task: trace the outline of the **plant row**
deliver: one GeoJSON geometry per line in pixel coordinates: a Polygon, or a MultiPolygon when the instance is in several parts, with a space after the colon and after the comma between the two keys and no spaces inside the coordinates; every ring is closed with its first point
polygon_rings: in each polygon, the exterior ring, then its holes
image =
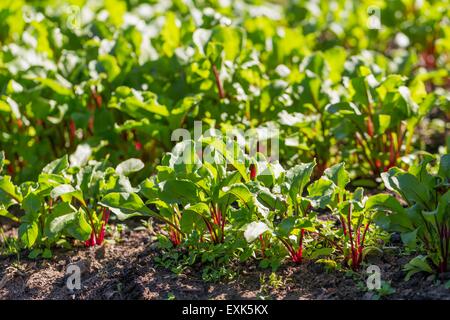
{"type": "Polygon", "coordinates": [[[420,271],[448,271],[450,236],[450,155],[444,155],[437,161],[432,155],[426,155],[419,164],[413,165],[406,171],[395,167],[381,174],[384,185],[390,191],[367,196],[362,187],[354,188],[343,162],[326,169],[320,178],[311,180],[316,161],[296,165],[286,170],[277,162],[270,162],[261,153],[250,158],[236,142],[213,138],[204,138],[199,141],[188,140],[179,143],[171,152],[166,154],[155,174],[134,187],[130,182],[129,175],[142,169],[144,165],[139,159],[128,159],[112,169],[105,161],[87,161],[81,164],[68,160],[67,156],[52,162],[44,168],[37,181],[29,181],[16,186],[8,175],[0,176],[0,214],[20,223],[19,237],[24,247],[32,249],[30,257],[50,257],[52,248],[58,246],[70,247],[75,239],[84,242],[86,246],[102,245],[105,235],[105,228],[111,211],[120,221],[136,216],[151,217],[159,221],[160,241],[172,247],[193,250],[206,244],[217,245],[228,244],[241,260],[253,258],[261,260],[261,264],[275,268],[287,257],[293,262],[301,263],[305,256],[309,259],[332,257],[343,262],[344,266],[358,270],[363,262],[366,251],[378,247],[379,228],[389,232],[399,232],[406,247],[424,254],[415,258],[406,266],[411,274],[420,271]],[[199,150],[209,153],[213,161],[200,161],[199,150]]]}

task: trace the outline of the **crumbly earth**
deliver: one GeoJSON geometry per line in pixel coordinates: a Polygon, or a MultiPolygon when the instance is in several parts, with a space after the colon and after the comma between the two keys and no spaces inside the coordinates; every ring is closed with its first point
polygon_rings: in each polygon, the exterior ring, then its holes
{"type": "MultiPolygon", "coordinates": [[[[148,229],[138,231],[124,231],[119,241],[107,243],[100,247],[90,248],[79,247],[70,251],[56,251],[53,258],[49,260],[42,259],[34,260],[17,256],[0,257],[0,299],[201,299],[374,299],[374,293],[367,290],[365,284],[367,274],[363,272],[353,276],[343,271],[326,271],[323,266],[312,262],[306,262],[299,266],[287,264],[277,271],[278,281],[261,281],[262,278],[268,279],[272,271],[259,268],[255,262],[244,266],[236,265],[237,276],[232,280],[220,282],[206,282],[202,280],[201,270],[190,270],[179,276],[155,264],[154,257],[160,253],[152,243],[153,235],[148,229]],[[81,268],[81,290],[70,291],[66,285],[67,279],[66,272],[68,265],[74,263],[81,268]]],[[[372,258],[372,262],[381,268],[383,280],[389,282],[395,293],[382,297],[386,299],[443,299],[450,300],[450,290],[443,285],[450,279],[450,274],[445,274],[440,279],[424,274],[416,274],[408,281],[404,281],[404,274],[402,267],[410,257],[401,256],[393,250],[386,250],[382,256],[372,258]]]]}

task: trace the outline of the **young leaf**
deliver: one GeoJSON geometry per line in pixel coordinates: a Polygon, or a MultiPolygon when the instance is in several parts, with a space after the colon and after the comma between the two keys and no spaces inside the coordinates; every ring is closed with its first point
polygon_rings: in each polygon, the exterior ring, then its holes
{"type": "Polygon", "coordinates": [[[20,203],[21,202],[23,198],[17,187],[11,182],[11,177],[9,176],[1,176],[0,179],[0,192],[3,192],[8,196],[20,203]]]}
{"type": "Polygon", "coordinates": [[[42,204],[42,200],[39,196],[34,193],[29,193],[23,200],[22,204],[22,208],[23,208],[28,216],[30,216],[37,217],[42,204]]]}
{"type": "Polygon", "coordinates": [[[39,234],[39,227],[36,221],[34,221],[30,223],[22,223],[19,228],[18,233],[19,233],[19,237],[22,242],[27,248],[31,248],[33,246],[37,239],[39,234]]]}
{"type": "Polygon", "coordinates": [[[15,216],[11,213],[4,207],[1,204],[0,207],[0,216],[2,216],[10,219],[16,222],[19,222],[19,218],[15,216]]]}
{"type": "Polygon", "coordinates": [[[315,259],[321,256],[327,256],[334,252],[333,248],[320,248],[315,250],[314,250],[310,256],[310,259],[315,259]]]}
{"type": "Polygon", "coordinates": [[[392,213],[404,213],[405,211],[401,204],[400,204],[396,198],[388,194],[378,194],[368,198],[368,199],[365,206],[366,210],[379,210],[388,211],[392,213]]]}
{"type": "Polygon", "coordinates": [[[200,227],[200,231],[204,229],[205,225],[203,218],[209,219],[210,214],[209,207],[204,203],[198,203],[188,207],[183,211],[182,216],[180,222],[180,226],[182,231],[188,234],[194,230],[196,226],[200,227]]]}
{"type": "Polygon", "coordinates": [[[309,199],[311,199],[313,207],[317,207],[324,208],[329,205],[332,200],[335,191],[336,185],[332,181],[327,178],[323,177],[311,184],[308,188],[309,199]]]}
{"type": "Polygon", "coordinates": [[[408,281],[411,277],[413,275],[419,272],[423,272],[432,273],[433,271],[431,267],[429,265],[427,261],[427,257],[425,256],[419,255],[411,260],[411,261],[404,266],[404,270],[408,272],[405,278],[405,281],[408,281]]]}
{"type": "Polygon", "coordinates": [[[145,206],[144,202],[142,200],[137,194],[131,193],[110,193],[104,197],[98,204],[110,209],[120,220],[124,220],[131,217],[136,216],[144,215],[145,216],[158,216],[157,214],[145,206]]]}
{"type": "Polygon", "coordinates": [[[306,186],[309,181],[314,168],[316,164],[314,159],[314,161],[309,163],[304,163],[297,165],[286,172],[286,179],[290,184],[290,188],[289,192],[291,199],[295,202],[297,202],[297,197],[302,196],[304,187],[306,186]]]}
{"type": "Polygon", "coordinates": [[[248,206],[252,205],[254,202],[253,194],[250,191],[247,186],[241,183],[237,183],[222,188],[220,197],[220,201],[223,202],[231,203],[232,202],[236,199],[242,203],[243,205],[248,206]],[[232,199],[229,197],[225,197],[228,195],[233,195],[232,199]]]}
{"type": "Polygon", "coordinates": [[[81,207],[75,214],[74,219],[67,223],[66,227],[67,233],[76,239],[83,241],[88,240],[92,232],[92,228],[90,223],[89,223],[85,212],[81,207]]]}
{"type": "Polygon", "coordinates": [[[283,237],[289,237],[289,236],[296,225],[296,217],[289,217],[284,219],[277,225],[276,232],[277,235],[283,237]]]}
{"type": "Polygon", "coordinates": [[[82,144],[78,145],[74,153],[69,157],[70,163],[72,167],[76,167],[78,166],[80,167],[87,163],[92,153],[92,151],[91,147],[87,144],[82,144]]]}
{"type": "Polygon", "coordinates": [[[239,145],[234,141],[230,143],[225,144],[224,142],[219,140],[215,137],[209,138],[203,138],[202,143],[213,148],[223,156],[227,161],[229,163],[238,171],[246,182],[250,180],[248,176],[247,169],[244,162],[244,156],[242,151],[239,145]]]}
{"type": "Polygon", "coordinates": [[[198,189],[196,185],[192,181],[188,180],[179,180],[171,179],[164,182],[161,188],[160,196],[161,200],[165,201],[168,203],[177,203],[186,204],[190,203],[193,204],[198,201],[198,189]]]}
{"type": "Polygon", "coordinates": [[[421,204],[424,208],[428,208],[431,200],[430,191],[425,185],[419,182],[417,178],[407,172],[406,174],[401,174],[394,178],[397,182],[402,194],[411,202],[421,204]]]}
{"type": "Polygon", "coordinates": [[[411,249],[415,249],[417,244],[417,235],[418,229],[416,229],[410,232],[406,232],[401,234],[401,238],[404,244],[411,249]]]}
{"type": "Polygon", "coordinates": [[[128,176],[131,173],[139,171],[143,169],[144,167],[144,163],[139,159],[131,158],[120,163],[116,168],[116,172],[120,175],[128,176]]]}
{"type": "Polygon", "coordinates": [[[334,182],[334,184],[342,190],[346,188],[345,187],[350,181],[349,175],[347,171],[345,169],[345,164],[343,163],[339,163],[325,170],[324,173],[330,180],[334,182]]]}
{"type": "Polygon", "coordinates": [[[42,171],[43,173],[52,174],[59,174],[63,171],[69,167],[68,155],[64,155],[63,157],[55,160],[51,162],[44,167],[42,171]]]}
{"type": "Polygon", "coordinates": [[[50,238],[54,238],[58,235],[71,223],[76,219],[76,215],[78,210],[67,202],[59,202],[53,209],[51,214],[47,217],[46,221],[46,225],[44,234],[50,238]]]}
{"type": "Polygon", "coordinates": [[[79,201],[84,205],[82,206],[86,206],[81,190],[76,190],[75,188],[68,184],[65,184],[57,186],[51,191],[50,196],[54,199],[58,199],[56,198],[60,197],[65,201],[71,201],[72,197],[73,197],[79,201]]]}

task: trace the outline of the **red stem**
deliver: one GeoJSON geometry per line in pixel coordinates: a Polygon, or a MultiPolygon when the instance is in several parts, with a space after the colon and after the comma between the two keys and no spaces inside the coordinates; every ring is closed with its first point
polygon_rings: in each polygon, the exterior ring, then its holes
{"type": "Polygon", "coordinates": [[[371,222],[368,222],[365,227],[363,233],[361,241],[359,245],[358,252],[359,257],[358,258],[358,266],[362,261],[362,252],[364,245],[365,237],[369,227],[370,223],[371,222]]]}
{"type": "Polygon", "coordinates": [[[222,99],[226,98],[225,97],[225,93],[223,88],[222,83],[220,79],[220,76],[216,66],[213,63],[212,67],[215,79],[219,94],[219,98],[222,99]]]}
{"type": "Polygon", "coordinates": [[[301,229],[301,233],[300,237],[299,246],[297,253],[297,259],[299,263],[302,261],[303,246],[303,242],[305,230],[303,229],[301,229]]]}
{"type": "Polygon", "coordinates": [[[76,126],[74,120],[71,119],[69,123],[69,131],[70,145],[73,147],[76,136],[76,126]]]}
{"type": "Polygon", "coordinates": [[[267,257],[265,255],[265,244],[262,233],[259,237],[261,245],[261,249],[263,258],[267,257]]]}
{"type": "Polygon", "coordinates": [[[387,168],[390,168],[394,166],[396,161],[396,153],[394,149],[394,141],[393,136],[391,131],[389,131],[389,167],[387,168]]]}
{"type": "Polygon", "coordinates": [[[350,203],[347,217],[348,222],[349,238],[351,246],[352,264],[352,268],[356,270],[357,266],[356,261],[357,263],[356,256],[355,247],[354,247],[352,231],[351,224],[351,210],[352,208],[350,203]]]}
{"type": "Polygon", "coordinates": [[[343,233],[345,237],[347,234],[347,230],[344,219],[341,217],[340,218],[341,224],[343,229],[343,233]]]}

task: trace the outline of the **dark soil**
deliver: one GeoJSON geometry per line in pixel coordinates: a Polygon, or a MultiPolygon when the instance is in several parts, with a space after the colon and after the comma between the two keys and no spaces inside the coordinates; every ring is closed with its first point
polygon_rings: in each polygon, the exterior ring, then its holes
{"type": "MultiPolygon", "coordinates": [[[[80,247],[76,250],[55,252],[51,260],[10,257],[0,257],[0,299],[166,299],[170,298],[183,299],[368,299],[374,298],[374,294],[366,289],[365,283],[367,275],[364,271],[352,275],[344,271],[325,271],[323,266],[312,262],[306,262],[300,266],[286,265],[277,271],[279,281],[275,283],[260,278],[270,279],[271,270],[261,270],[256,264],[237,267],[237,275],[233,280],[216,283],[202,281],[201,271],[191,271],[179,276],[156,265],[153,258],[159,254],[152,242],[152,235],[148,230],[142,231],[126,231],[118,242],[105,244],[101,247],[87,248],[80,247]],[[66,285],[66,269],[71,262],[77,264],[81,270],[81,280],[82,286],[80,290],[70,291],[66,285]]],[[[389,282],[395,293],[382,297],[386,299],[450,299],[450,290],[445,288],[443,284],[450,278],[450,273],[440,280],[426,274],[417,274],[408,281],[404,281],[405,274],[401,269],[410,257],[400,256],[395,248],[386,251],[382,256],[372,257],[370,262],[379,266],[382,272],[382,280],[389,282]]]]}

